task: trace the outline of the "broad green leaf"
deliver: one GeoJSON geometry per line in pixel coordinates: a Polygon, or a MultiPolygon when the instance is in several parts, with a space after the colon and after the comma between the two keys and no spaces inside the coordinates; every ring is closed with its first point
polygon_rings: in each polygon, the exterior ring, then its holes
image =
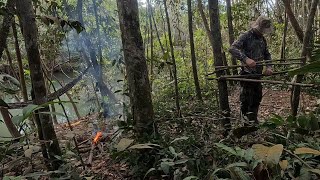
{"type": "Polygon", "coordinates": [[[233,155],[237,156],[238,155],[234,149],[227,146],[223,144],[219,143],[215,143],[216,146],[228,152],[233,155]]]}
{"type": "Polygon", "coordinates": [[[172,162],[161,162],[160,166],[163,171],[165,174],[169,174],[170,170],[170,167],[174,165],[174,163],[172,162]]]}
{"type": "Polygon", "coordinates": [[[189,161],[189,159],[180,159],[182,160],[178,160],[173,163],[177,164],[183,164],[189,161]]]}
{"type": "Polygon", "coordinates": [[[175,156],[173,157],[177,157],[177,154],[175,150],[171,145],[169,148],[169,149],[172,154],[173,155],[175,156]]]}
{"type": "Polygon", "coordinates": [[[123,137],[115,147],[117,150],[118,151],[122,151],[128,148],[134,141],[133,139],[124,138],[123,137]]]}
{"type": "Polygon", "coordinates": [[[309,123],[309,119],[304,115],[302,115],[298,117],[297,120],[300,127],[306,129],[309,123]]]}
{"type": "Polygon", "coordinates": [[[305,147],[301,147],[303,148],[299,148],[295,149],[294,153],[297,154],[307,154],[320,155],[320,151],[305,147]]]}
{"type": "Polygon", "coordinates": [[[12,118],[12,122],[16,125],[18,126],[26,119],[22,116],[13,116],[12,118]]]}
{"type": "Polygon", "coordinates": [[[314,72],[312,73],[320,72],[320,61],[316,61],[314,62],[313,62],[298,69],[292,70],[293,71],[289,71],[289,75],[294,76],[292,75],[302,74],[309,73],[314,72]]]}
{"type": "Polygon", "coordinates": [[[319,130],[319,126],[318,117],[317,117],[312,113],[310,113],[309,117],[310,115],[309,126],[312,131],[316,131],[319,130]]]}
{"type": "Polygon", "coordinates": [[[154,171],[156,171],[156,169],[154,168],[150,168],[146,173],[144,177],[144,180],[146,178],[148,174],[154,171]]]}
{"type": "Polygon", "coordinates": [[[24,118],[26,118],[30,116],[33,112],[42,108],[44,107],[32,104],[29,104],[27,107],[23,108],[23,114],[24,118]]]}
{"type": "Polygon", "coordinates": [[[228,169],[234,167],[246,167],[249,165],[245,162],[236,162],[238,163],[233,163],[228,165],[226,168],[228,169]]]}

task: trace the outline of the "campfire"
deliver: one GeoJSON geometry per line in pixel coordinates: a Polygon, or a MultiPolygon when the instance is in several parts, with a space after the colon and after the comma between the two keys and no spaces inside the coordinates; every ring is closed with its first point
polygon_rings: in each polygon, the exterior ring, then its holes
{"type": "Polygon", "coordinates": [[[89,165],[89,167],[92,163],[94,152],[95,149],[97,149],[101,152],[99,153],[104,153],[103,144],[103,142],[107,140],[108,134],[106,132],[98,130],[98,131],[95,132],[92,137],[94,137],[91,142],[91,147],[89,156],[87,161],[87,165],[89,165]]]}

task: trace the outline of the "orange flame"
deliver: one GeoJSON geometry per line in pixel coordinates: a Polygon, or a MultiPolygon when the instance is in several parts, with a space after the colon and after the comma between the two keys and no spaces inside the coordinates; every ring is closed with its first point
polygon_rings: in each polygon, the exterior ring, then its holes
{"type": "Polygon", "coordinates": [[[98,132],[97,133],[94,139],[93,140],[93,141],[96,145],[100,140],[102,137],[102,132],[100,131],[98,132]]]}

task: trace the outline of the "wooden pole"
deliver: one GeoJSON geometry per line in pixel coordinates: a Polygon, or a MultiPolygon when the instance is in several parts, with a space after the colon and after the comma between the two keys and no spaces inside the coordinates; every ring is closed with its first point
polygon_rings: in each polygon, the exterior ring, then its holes
{"type": "MultiPolygon", "coordinates": [[[[206,76],[209,76],[215,74],[215,73],[220,71],[224,71],[231,68],[235,68],[232,66],[220,66],[220,68],[218,68],[213,72],[206,74],[206,76]]],[[[278,66],[283,65],[287,65],[300,64],[300,65],[303,63],[299,62],[294,62],[296,63],[273,63],[268,65],[280,65],[278,66]]],[[[237,67],[247,67],[244,65],[237,65],[237,67]]],[[[264,64],[257,64],[257,66],[264,66],[264,64]]]]}
{"type": "Polygon", "coordinates": [[[207,78],[207,80],[215,80],[229,78],[255,78],[259,77],[272,76],[284,74],[288,73],[288,71],[283,71],[279,72],[275,72],[271,75],[257,74],[240,75],[222,76],[219,78],[207,78]]]}
{"type": "Polygon", "coordinates": [[[222,79],[218,79],[218,81],[221,80],[234,81],[251,82],[259,82],[264,83],[275,84],[292,85],[306,87],[320,87],[320,83],[319,85],[317,84],[310,84],[296,83],[280,81],[264,80],[251,79],[239,78],[224,78],[222,79]]]}

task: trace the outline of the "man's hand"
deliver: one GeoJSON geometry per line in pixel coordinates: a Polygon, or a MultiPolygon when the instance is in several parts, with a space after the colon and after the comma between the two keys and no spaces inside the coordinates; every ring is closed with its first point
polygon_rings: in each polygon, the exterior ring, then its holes
{"type": "Polygon", "coordinates": [[[246,65],[251,68],[254,68],[256,66],[256,62],[253,60],[249,58],[248,57],[245,61],[246,65]]]}
{"type": "Polygon", "coordinates": [[[265,75],[269,76],[273,74],[273,72],[272,68],[269,67],[268,66],[264,72],[265,75]]]}

